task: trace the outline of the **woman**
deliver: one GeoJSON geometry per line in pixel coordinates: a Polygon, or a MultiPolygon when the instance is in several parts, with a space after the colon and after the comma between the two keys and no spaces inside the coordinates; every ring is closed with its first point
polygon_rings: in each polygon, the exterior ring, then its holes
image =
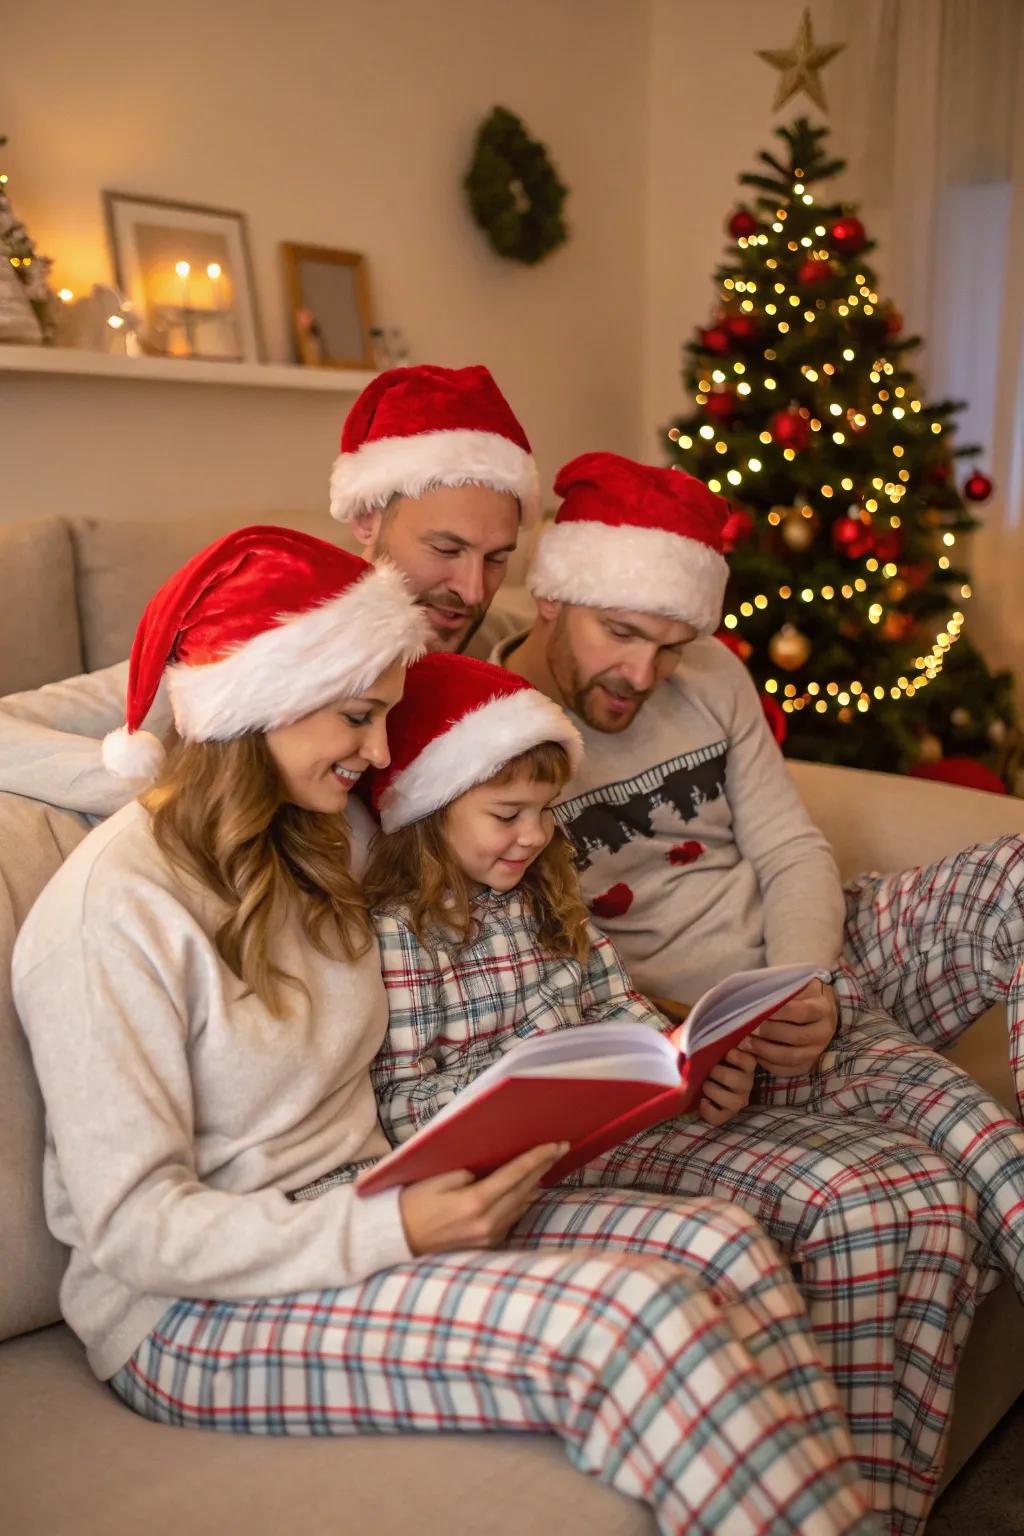
{"type": "Polygon", "coordinates": [[[46,1199],[50,1227],[72,1251],[61,1302],[97,1373],[136,1411],[163,1422],[269,1433],[346,1433],[377,1429],[531,1429],[558,1433],[574,1463],[651,1506],[662,1532],[878,1532],[858,1486],[851,1447],[788,1274],[752,1219],[717,1202],[536,1191],[562,1147],[540,1147],[476,1184],[460,1173],[371,1198],[359,1195],[353,1176],[385,1150],[368,1073],[387,1023],[377,952],[350,864],[349,792],[366,767],[386,765],[385,715],[401,694],[405,664],[423,648],[422,622],[399,577],[298,533],[257,527],[230,534],[192,560],[149,603],[133,646],[126,725],[106,752],[137,772],[140,754],[156,766],[160,749],[137,730],[165,670],[180,740],[154,787],[83,841],[36,904],[16,945],[14,987],[47,1107],[46,1199]]]}

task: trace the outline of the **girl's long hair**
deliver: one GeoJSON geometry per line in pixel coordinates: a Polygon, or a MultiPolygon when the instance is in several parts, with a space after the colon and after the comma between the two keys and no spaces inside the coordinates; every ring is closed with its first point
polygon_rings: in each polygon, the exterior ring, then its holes
{"type": "MultiPolygon", "coordinates": [[[[473,937],[475,889],[454,858],[446,832],[449,807],[445,807],[373,843],[364,882],[364,895],[370,908],[400,910],[420,943],[430,950],[441,939],[463,945],[473,937]]],[[[557,823],[550,843],[532,863],[517,886],[537,926],[540,946],[549,953],[585,962],[590,948],[587,926],[588,914],[582,899],[571,842],[557,823]]],[[[550,784],[557,793],[571,776],[568,755],[558,743],[543,743],[512,759],[489,783],[503,785],[525,773],[531,782],[550,784]]]]}
{"type": "Polygon", "coordinates": [[[255,733],[224,742],[179,742],[171,750],[160,778],[142,797],[158,845],[173,867],[217,897],[225,910],[215,932],[216,948],[227,966],[272,1012],[286,1014],[282,988],[302,985],[272,961],[274,935],[282,923],[296,910],[306,937],[322,955],[350,961],[365,953],[373,939],[366,905],[350,870],[350,833],[345,818],[307,811],[285,801],[279,776],[263,735],[255,733]]]}

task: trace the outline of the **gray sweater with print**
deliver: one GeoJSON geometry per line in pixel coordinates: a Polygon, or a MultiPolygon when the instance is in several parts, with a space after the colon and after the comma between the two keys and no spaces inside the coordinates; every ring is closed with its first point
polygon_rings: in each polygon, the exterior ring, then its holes
{"type": "MultiPolygon", "coordinates": [[[[584,894],[597,923],[614,941],[636,987],[646,994],[693,1002],[709,985],[738,970],[796,961],[832,967],[841,949],[844,903],[839,874],[827,843],[804,810],[767,723],[750,674],[725,646],[711,637],[687,644],[676,672],[654,691],[631,725],[620,734],[600,733],[578,721],[586,745],[584,762],[555,812],[577,847],[584,894]]],[[[492,659],[505,660],[518,641],[513,638],[492,659]]]]}

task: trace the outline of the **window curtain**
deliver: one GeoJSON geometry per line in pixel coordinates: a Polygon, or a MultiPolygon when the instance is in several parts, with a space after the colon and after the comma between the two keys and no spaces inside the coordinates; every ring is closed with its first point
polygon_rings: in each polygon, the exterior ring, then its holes
{"type": "MultiPolygon", "coordinates": [[[[958,423],[957,442],[983,445],[977,463],[995,482],[994,495],[978,509],[983,525],[967,546],[975,594],[967,613],[969,629],[993,663],[1021,669],[1024,656],[1024,0],[827,0],[812,8],[817,38],[846,41],[846,49],[824,74],[835,150],[850,162],[841,191],[863,206],[865,221],[880,247],[874,258],[883,292],[905,316],[905,331],[921,335],[924,345],[913,361],[930,397],[967,401],[958,423]]],[[[961,482],[973,466],[960,460],[961,482]]]]}

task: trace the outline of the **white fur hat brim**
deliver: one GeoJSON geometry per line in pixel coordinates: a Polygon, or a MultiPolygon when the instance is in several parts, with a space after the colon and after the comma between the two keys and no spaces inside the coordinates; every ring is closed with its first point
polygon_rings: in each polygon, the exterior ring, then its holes
{"type": "Polygon", "coordinates": [[[573,776],[582,761],[583,747],[581,735],[560,707],[533,689],[524,689],[491,701],[464,715],[443,734],[435,738],[389,786],[380,808],[382,830],[388,834],[424,818],[494,776],[514,758],[543,742],[556,742],[566,750],[573,776]]]}
{"type": "Polygon", "coordinates": [[[660,529],[626,525],[612,526],[592,521],[554,523],[541,537],[526,580],[533,597],[552,599],[579,606],[607,609],[625,609],[675,618],[693,626],[699,634],[712,634],[720,627],[728,570],[724,557],[705,543],[660,529]]]}
{"type": "Polygon", "coordinates": [[[533,455],[500,434],[468,429],[446,429],[402,437],[383,438],[363,443],[355,453],[341,453],[335,461],[330,480],[330,513],[337,521],[349,521],[360,512],[381,510],[394,495],[416,498],[442,486],[480,485],[516,496],[524,526],[534,523],[539,513],[539,479],[533,455]]]}

